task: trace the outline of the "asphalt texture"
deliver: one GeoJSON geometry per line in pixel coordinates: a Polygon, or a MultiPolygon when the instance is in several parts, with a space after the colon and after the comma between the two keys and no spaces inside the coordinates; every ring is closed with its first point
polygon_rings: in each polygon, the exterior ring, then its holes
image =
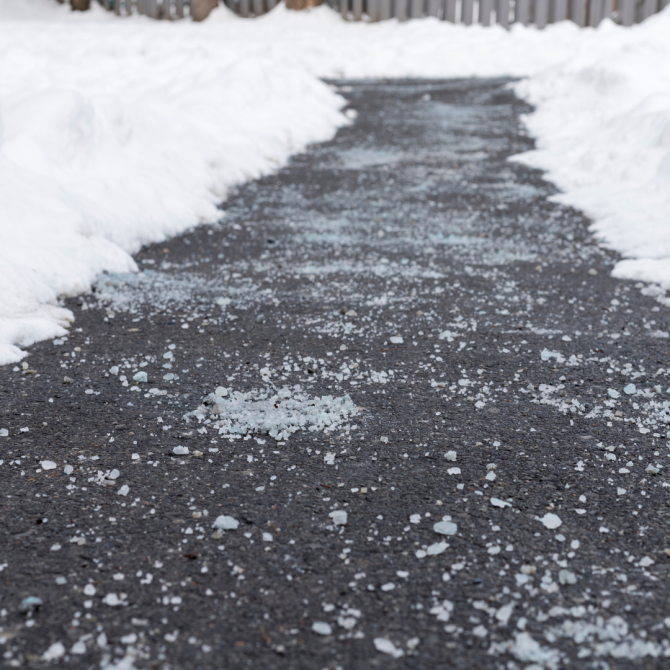
{"type": "Polygon", "coordinates": [[[592,239],[585,216],[552,200],[556,187],[509,156],[534,148],[521,123],[528,109],[502,80],[333,82],[359,115],[330,142],[312,147],[274,175],[247,183],[222,204],[222,219],[137,254],[141,274],[102,277],[91,293],[66,302],[77,318],[67,338],[31,346],[23,365],[0,369],[0,494],[0,636],[3,667],[336,669],[393,668],[668,668],[669,579],[668,500],[668,318],[651,289],[609,276],[617,257],[592,239]],[[306,424],[284,431],[289,400],[306,424]],[[331,425],[310,414],[319,402],[330,408],[331,425]],[[237,529],[216,528],[223,515],[239,523],[237,529]],[[264,429],[257,409],[266,406],[264,429]]]}

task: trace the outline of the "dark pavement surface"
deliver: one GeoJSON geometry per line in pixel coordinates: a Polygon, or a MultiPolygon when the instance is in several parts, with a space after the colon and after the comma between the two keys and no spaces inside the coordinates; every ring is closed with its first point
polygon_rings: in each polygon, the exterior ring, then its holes
{"type": "MultiPolygon", "coordinates": [[[[359,116],[331,142],[313,147],[277,174],[245,185],[224,204],[222,220],[138,253],[142,275],[103,277],[93,293],[68,302],[77,317],[69,338],[32,346],[23,366],[0,368],[0,486],[0,637],[3,667],[336,669],[393,668],[663,668],[670,663],[668,496],[668,314],[643,287],[609,277],[615,255],[597,246],[581,213],[549,201],[555,190],[538,172],[506,159],[533,146],[519,122],[528,110],[501,80],[337,82],[359,116]],[[198,418],[183,419],[219,386],[244,409],[262,392],[289,388],[308,425],[279,442],[255,427],[255,414],[233,439],[215,425],[227,411],[209,403],[198,418]],[[309,430],[312,398],[348,396],[354,414],[323,430],[309,430]],[[238,529],[218,530],[212,526],[221,514],[239,521],[238,529]],[[441,535],[432,527],[444,518],[458,527],[454,535],[441,535]],[[147,383],[132,378],[146,371],[147,383]]],[[[287,400],[276,397],[265,417],[281,422],[287,400]]]]}

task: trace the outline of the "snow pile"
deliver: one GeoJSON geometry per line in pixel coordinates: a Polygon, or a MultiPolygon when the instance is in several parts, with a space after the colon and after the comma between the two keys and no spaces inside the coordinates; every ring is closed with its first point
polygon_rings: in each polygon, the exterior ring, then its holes
{"type": "Polygon", "coordinates": [[[670,87],[670,11],[666,11],[631,29],[621,29],[608,22],[594,34],[586,48],[568,60],[516,85],[517,92],[536,106],[537,111],[526,119],[531,134],[537,138],[537,150],[515,158],[548,171],[547,177],[564,191],[556,200],[579,208],[595,220],[593,230],[604,244],[631,259],[618,262],[613,276],[659,283],[670,289],[670,87]]]}
{"type": "Polygon", "coordinates": [[[349,430],[351,426],[345,424],[349,417],[357,414],[358,410],[348,395],[341,397],[325,396],[311,398],[297,386],[293,390],[285,387],[277,392],[270,390],[253,391],[249,393],[234,391],[219,386],[214,393],[208,395],[203,404],[194,411],[185,415],[186,421],[192,417],[218,431],[220,435],[233,439],[252,434],[268,435],[278,441],[287,439],[290,435],[300,430],[331,432],[340,427],[349,430]]]}
{"type": "Polygon", "coordinates": [[[326,140],[348,120],[339,110],[344,100],[316,77],[407,77],[530,76],[516,88],[539,108],[527,121],[538,142],[538,150],[520,158],[546,170],[566,193],[559,198],[590,213],[605,244],[634,259],[618,264],[616,274],[670,284],[670,95],[664,87],[670,73],[670,9],[629,30],[606,22],[597,30],[581,29],[566,21],[545,30],[455,25],[431,19],[373,24],[345,22],[325,6],[309,12],[289,12],[280,6],[260,19],[244,20],[221,8],[204,23],[154,21],[141,17],[120,19],[94,5],[90,13],[74,13],[50,0],[0,0],[0,364],[21,359],[25,354],[16,346],[63,334],[73,315],[58,305],[58,296],[83,293],[100,271],[129,272],[137,269],[130,255],[143,244],[161,240],[220,215],[216,207],[233,185],[275,170],[309,143],[326,140]]]}

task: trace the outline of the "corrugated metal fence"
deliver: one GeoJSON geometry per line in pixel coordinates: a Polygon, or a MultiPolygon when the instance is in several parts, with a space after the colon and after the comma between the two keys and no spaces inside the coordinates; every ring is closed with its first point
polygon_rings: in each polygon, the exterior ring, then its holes
{"type": "MultiPolygon", "coordinates": [[[[513,23],[532,24],[542,29],[549,23],[570,19],[580,26],[596,26],[605,18],[610,18],[621,25],[629,26],[642,21],[670,5],[670,0],[326,0],[328,5],[340,12],[349,21],[379,21],[394,18],[406,20],[431,16],[441,20],[468,25],[478,23],[485,26],[496,24],[506,27],[513,23]]],[[[178,19],[189,15],[189,0],[98,0],[104,7],[120,15],[139,13],[158,19],[178,19]]],[[[225,4],[233,11],[243,17],[253,17],[262,15],[275,7],[279,0],[225,0],[225,4]]]]}

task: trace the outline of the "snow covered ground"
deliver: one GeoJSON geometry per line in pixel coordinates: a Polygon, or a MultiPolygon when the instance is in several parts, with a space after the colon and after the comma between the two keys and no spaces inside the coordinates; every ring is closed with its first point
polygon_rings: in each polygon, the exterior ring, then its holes
{"type": "Polygon", "coordinates": [[[538,108],[526,121],[539,149],[518,159],[543,169],[564,192],[558,199],[582,209],[595,220],[594,230],[604,243],[627,257],[614,270],[617,276],[642,279],[670,288],[670,90],[670,10],[631,30],[607,22],[594,31],[563,22],[540,32],[533,28],[463,27],[428,19],[401,24],[391,21],[372,25],[347,23],[328,8],[290,14],[281,6],[263,18],[244,21],[221,8],[202,24],[157,22],[141,17],[119,19],[97,8],[79,15],[49,0],[0,0],[0,364],[18,361],[26,354],[18,347],[62,334],[73,315],[58,305],[58,296],[82,293],[100,271],[126,272],[136,268],[131,256],[142,244],[161,240],[219,215],[216,205],[233,185],[277,169],[309,143],[326,140],[349,119],[339,111],[343,100],[318,78],[524,76],[516,90],[538,108]]]}

